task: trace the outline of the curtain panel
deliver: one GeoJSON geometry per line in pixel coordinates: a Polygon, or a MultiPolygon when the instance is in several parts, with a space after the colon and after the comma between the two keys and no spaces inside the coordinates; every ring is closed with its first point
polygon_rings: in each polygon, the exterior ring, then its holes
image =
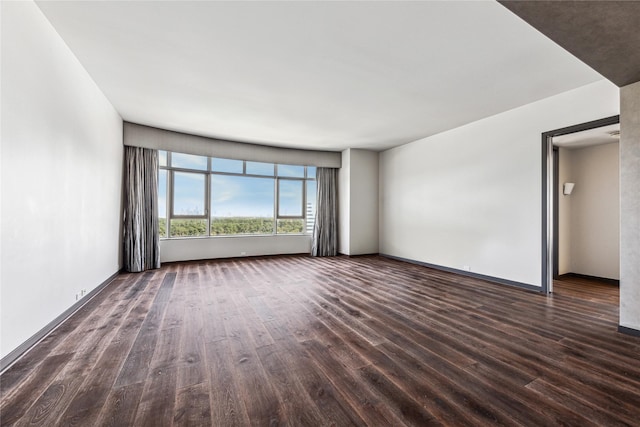
{"type": "Polygon", "coordinates": [[[124,233],[123,237],[124,249],[124,270],[131,272],[137,272],[160,267],[158,203],[158,150],[125,146],[124,189],[124,233]]]}
{"type": "Polygon", "coordinates": [[[338,231],[337,226],[337,192],[338,168],[317,168],[316,173],[317,189],[316,216],[313,235],[312,256],[337,256],[338,231]]]}

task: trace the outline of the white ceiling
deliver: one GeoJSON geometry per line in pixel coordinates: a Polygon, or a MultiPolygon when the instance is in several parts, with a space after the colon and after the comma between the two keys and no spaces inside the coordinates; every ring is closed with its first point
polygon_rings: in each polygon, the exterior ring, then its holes
{"type": "Polygon", "coordinates": [[[559,136],[553,137],[553,145],[570,149],[584,148],[585,147],[596,145],[619,142],[619,138],[613,137],[610,132],[620,131],[620,123],[587,130],[559,136]]]}
{"type": "Polygon", "coordinates": [[[381,150],[425,137],[602,79],[601,76],[494,1],[448,2],[151,2],[38,1],[38,5],[124,119],[131,122],[222,139],[301,148],[340,150],[351,147],[381,150]]]}

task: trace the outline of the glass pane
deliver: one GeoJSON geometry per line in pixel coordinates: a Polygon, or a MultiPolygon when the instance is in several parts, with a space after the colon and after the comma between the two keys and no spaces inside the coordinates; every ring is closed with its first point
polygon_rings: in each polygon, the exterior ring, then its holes
{"type": "Polygon", "coordinates": [[[207,235],[207,219],[171,219],[170,226],[171,237],[183,237],[202,236],[207,235]]]}
{"type": "Polygon", "coordinates": [[[181,172],[174,172],[173,201],[173,215],[190,215],[194,216],[201,215],[205,215],[204,203],[205,189],[205,174],[181,172]]]}
{"type": "Polygon", "coordinates": [[[159,166],[167,166],[167,152],[165,151],[159,150],[158,152],[158,156],[159,166]]]}
{"type": "Polygon", "coordinates": [[[316,177],[316,167],[312,166],[307,166],[307,178],[311,179],[315,179],[316,177]]]}
{"type": "Polygon", "coordinates": [[[278,219],[277,224],[277,234],[300,234],[304,233],[305,224],[303,219],[278,219]]]}
{"type": "Polygon", "coordinates": [[[300,180],[279,180],[279,207],[278,216],[293,216],[302,217],[303,215],[302,207],[303,193],[303,185],[304,181],[300,180]]]}
{"type": "Polygon", "coordinates": [[[253,162],[247,161],[246,164],[246,173],[248,174],[259,175],[274,176],[274,164],[270,163],[253,162]]]}
{"type": "Polygon", "coordinates": [[[188,154],[178,153],[171,153],[171,167],[190,169],[203,170],[207,170],[207,157],[188,154]]]}
{"type": "Polygon", "coordinates": [[[166,237],[167,235],[166,227],[167,223],[167,202],[166,198],[167,190],[167,170],[160,170],[158,178],[158,206],[159,228],[159,237],[166,237]]]}
{"type": "Polygon", "coordinates": [[[243,174],[243,160],[237,160],[217,158],[212,158],[212,170],[217,172],[236,173],[243,174]]]}
{"type": "Polygon", "coordinates": [[[315,221],[316,209],[316,191],[317,185],[315,180],[310,180],[306,182],[307,193],[306,194],[306,223],[305,232],[306,232],[312,235],[315,221]]]}
{"type": "Polygon", "coordinates": [[[285,177],[295,177],[304,178],[304,166],[286,165],[282,165],[278,164],[277,171],[278,176],[285,177]]]}
{"type": "Polygon", "coordinates": [[[259,178],[242,176],[220,175],[211,175],[211,235],[257,234],[273,234],[274,220],[274,178],[259,178]]]}

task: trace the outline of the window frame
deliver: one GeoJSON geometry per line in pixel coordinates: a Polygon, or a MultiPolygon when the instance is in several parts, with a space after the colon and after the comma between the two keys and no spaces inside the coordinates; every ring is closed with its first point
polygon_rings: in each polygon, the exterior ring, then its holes
{"type": "Polygon", "coordinates": [[[274,170],[273,175],[247,174],[247,162],[270,163],[266,162],[242,160],[242,173],[214,171],[212,164],[215,157],[205,156],[207,160],[207,169],[192,169],[172,166],[171,151],[158,150],[165,153],[166,166],[158,165],[158,171],[165,170],[167,174],[166,191],[166,234],[158,236],[162,239],[208,238],[289,235],[310,235],[307,228],[307,199],[308,181],[316,181],[315,176],[309,176],[309,168],[315,168],[315,166],[304,165],[304,177],[278,177],[278,164],[273,162],[274,170]],[[218,235],[212,234],[211,180],[213,175],[239,176],[272,179],[274,186],[273,227],[271,233],[255,234],[240,234],[218,235]],[[176,172],[204,175],[204,215],[182,215],[174,213],[174,185],[176,172]],[[301,215],[280,215],[280,180],[289,181],[299,181],[301,185],[302,198],[301,215]],[[194,236],[171,236],[171,221],[178,219],[206,220],[206,234],[194,236]],[[302,219],[303,223],[302,233],[278,233],[278,220],[302,219]]]}

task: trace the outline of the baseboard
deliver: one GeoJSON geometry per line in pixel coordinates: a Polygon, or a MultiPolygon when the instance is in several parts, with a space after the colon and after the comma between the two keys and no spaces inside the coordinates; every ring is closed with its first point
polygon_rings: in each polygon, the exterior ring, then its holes
{"type": "Polygon", "coordinates": [[[349,258],[368,257],[372,256],[376,256],[380,255],[379,253],[375,253],[361,254],[350,255],[342,253],[338,253],[339,256],[344,256],[349,258]]]}
{"type": "Polygon", "coordinates": [[[613,279],[594,276],[575,273],[569,272],[571,273],[567,273],[559,275],[558,278],[560,281],[564,277],[572,277],[598,281],[611,284],[614,285],[620,285],[620,280],[613,279]]]}
{"type": "Polygon", "coordinates": [[[628,335],[639,337],[640,337],[640,330],[623,326],[619,325],[618,328],[618,332],[628,335]]]}
{"type": "Polygon", "coordinates": [[[22,356],[25,354],[39,342],[86,304],[99,293],[119,275],[121,271],[118,271],[105,280],[97,287],[75,303],[43,328],[5,356],[0,361],[0,374],[2,373],[12,365],[22,356]]]}
{"type": "Polygon", "coordinates": [[[471,272],[424,262],[380,253],[380,256],[426,267],[438,270],[461,275],[487,281],[494,283],[515,287],[535,292],[542,293],[542,287],[531,285],[519,282],[495,277],[471,272]]]}

